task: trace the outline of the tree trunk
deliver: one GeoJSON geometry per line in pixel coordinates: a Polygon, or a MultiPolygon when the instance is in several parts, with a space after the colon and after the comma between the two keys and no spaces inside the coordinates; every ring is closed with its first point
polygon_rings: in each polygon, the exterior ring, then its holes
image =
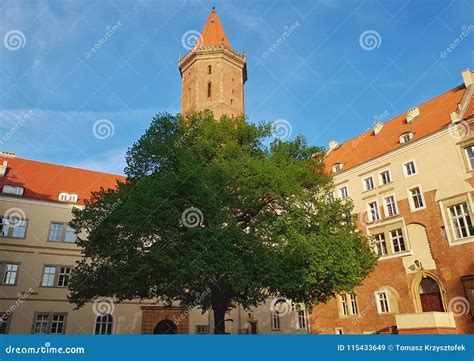
{"type": "Polygon", "coordinates": [[[215,289],[211,291],[211,305],[213,310],[214,318],[214,334],[225,334],[225,315],[229,308],[230,303],[230,299],[227,294],[223,292],[219,289],[215,289]]]}
{"type": "Polygon", "coordinates": [[[217,306],[213,306],[214,320],[214,333],[217,334],[225,334],[225,317],[226,311],[222,305],[215,305],[217,306]]]}

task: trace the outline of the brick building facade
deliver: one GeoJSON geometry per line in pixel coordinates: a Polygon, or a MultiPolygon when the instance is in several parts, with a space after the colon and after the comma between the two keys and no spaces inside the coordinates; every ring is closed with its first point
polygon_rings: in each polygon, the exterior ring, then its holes
{"type": "Polygon", "coordinates": [[[379,260],[374,271],[352,294],[339,295],[326,304],[315,306],[311,318],[312,333],[474,333],[474,226],[473,182],[474,166],[473,72],[467,69],[462,75],[465,83],[385,123],[378,123],[369,131],[343,144],[332,142],[326,159],[327,168],[334,176],[335,196],[352,201],[357,212],[361,230],[370,237],[373,247],[379,254],[379,260]]]}

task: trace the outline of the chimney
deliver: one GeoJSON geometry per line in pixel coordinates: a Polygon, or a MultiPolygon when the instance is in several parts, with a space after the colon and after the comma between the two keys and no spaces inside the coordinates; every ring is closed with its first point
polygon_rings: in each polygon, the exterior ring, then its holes
{"type": "Polygon", "coordinates": [[[414,108],[409,109],[407,113],[406,122],[409,123],[410,123],[417,119],[420,114],[420,112],[418,107],[414,107],[414,108]]]}
{"type": "Polygon", "coordinates": [[[340,145],[340,143],[334,140],[331,140],[329,143],[329,151],[331,151],[337,149],[340,145]]]}
{"type": "Polygon", "coordinates": [[[462,73],[462,77],[464,82],[465,87],[467,88],[472,84],[474,83],[474,73],[473,71],[469,69],[465,69],[462,73]]]}
{"type": "Polygon", "coordinates": [[[384,126],[382,122],[377,122],[374,127],[374,129],[373,127],[374,135],[378,135],[381,131],[383,127],[384,126]]]}
{"type": "Polygon", "coordinates": [[[6,160],[4,160],[2,165],[0,165],[0,177],[4,177],[6,173],[7,169],[8,161],[6,160]]]}

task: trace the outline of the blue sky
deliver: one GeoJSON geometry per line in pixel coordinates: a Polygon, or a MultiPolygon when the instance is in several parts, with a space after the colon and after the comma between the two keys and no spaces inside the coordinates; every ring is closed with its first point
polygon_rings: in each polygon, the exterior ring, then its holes
{"type": "Polygon", "coordinates": [[[245,90],[246,111],[250,121],[285,119],[292,125],[292,136],[302,132],[312,144],[326,146],[329,140],[345,141],[369,129],[376,119],[389,119],[461,83],[461,70],[473,66],[474,33],[473,0],[332,1],[328,0],[312,1],[299,0],[283,1],[183,1],[177,0],[147,1],[49,1],[1,0],[0,5],[0,103],[0,150],[16,152],[19,157],[122,174],[124,152],[146,129],[154,114],[165,111],[175,113],[180,111],[181,81],[176,61],[188,51],[183,45],[183,35],[192,30],[201,31],[212,6],[216,8],[232,46],[239,51],[246,50],[249,75],[245,90]],[[285,37],[284,31],[292,26],[293,31],[285,37]],[[87,53],[98,43],[96,53],[87,53]],[[100,45],[108,30],[111,35],[100,45]],[[97,129],[94,137],[94,124],[103,126],[97,129]],[[453,50],[442,55],[449,46],[453,50]],[[266,53],[273,46],[275,51],[266,53]]]}

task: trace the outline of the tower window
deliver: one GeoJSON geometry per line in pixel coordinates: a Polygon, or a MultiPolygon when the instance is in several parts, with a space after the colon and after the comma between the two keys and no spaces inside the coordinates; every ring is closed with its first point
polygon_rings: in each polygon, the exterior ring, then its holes
{"type": "Polygon", "coordinates": [[[208,74],[211,74],[212,73],[212,69],[211,65],[208,65],[208,74]]]}
{"type": "Polygon", "coordinates": [[[230,104],[233,105],[233,99],[230,99],[230,104]]]}
{"type": "Polygon", "coordinates": [[[212,86],[210,81],[207,85],[207,94],[208,98],[210,98],[212,94],[212,86]]]}

